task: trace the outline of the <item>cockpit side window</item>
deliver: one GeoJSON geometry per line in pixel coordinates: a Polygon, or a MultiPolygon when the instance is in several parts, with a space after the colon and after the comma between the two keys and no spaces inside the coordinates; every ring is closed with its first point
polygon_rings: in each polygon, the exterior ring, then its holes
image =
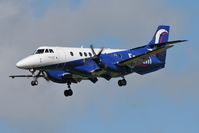
{"type": "Polygon", "coordinates": [[[49,49],[47,49],[46,48],[45,53],[49,53],[49,49]]]}
{"type": "Polygon", "coordinates": [[[53,53],[55,52],[51,49],[49,49],[50,54],[51,53],[53,53]]]}
{"type": "Polygon", "coordinates": [[[44,53],[44,49],[39,49],[34,53],[36,54],[40,54],[44,53]]]}

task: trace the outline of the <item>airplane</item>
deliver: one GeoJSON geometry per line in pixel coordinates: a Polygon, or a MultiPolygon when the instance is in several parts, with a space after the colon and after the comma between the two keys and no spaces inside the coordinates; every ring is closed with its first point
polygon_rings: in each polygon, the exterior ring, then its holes
{"type": "Polygon", "coordinates": [[[20,69],[29,70],[31,74],[29,75],[12,75],[8,77],[14,78],[19,77],[23,77],[34,78],[31,82],[32,86],[38,86],[38,78],[43,78],[49,81],[57,83],[67,84],[68,89],[64,91],[64,96],[72,96],[73,92],[71,88],[71,83],[78,83],[84,80],[88,80],[95,84],[98,80],[98,78],[103,78],[108,81],[114,78],[121,78],[118,82],[119,87],[126,86],[127,82],[125,76],[132,73],[137,73],[141,75],[147,74],[165,68],[166,61],[167,49],[172,48],[174,44],[184,42],[188,40],[183,40],[169,41],[169,34],[170,26],[160,25],[154,35],[151,41],[146,45],[139,47],[131,49],[126,49],[94,48],[92,44],[89,48],[60,47],[52,47],[44,46],[40,47],[31,55],[19,61],[15,66],[20,69]]]}

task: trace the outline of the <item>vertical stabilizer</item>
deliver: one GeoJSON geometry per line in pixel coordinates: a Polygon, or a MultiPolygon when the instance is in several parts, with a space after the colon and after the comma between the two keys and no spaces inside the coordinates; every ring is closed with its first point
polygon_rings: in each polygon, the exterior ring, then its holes
{"type": "MultiPolygon", "coordinates": [[[[168,42],[169,38],[169,34],[170,26],[160,25],[155,33],[155,34],[150,42],[147,46],[148,47],[150,47],[150,45],[162,43],[168,42]]],[[[159,60],[163,63],[165,63],[166,59],[166,51],[162,51],[164,52],[159,53],[156,55],[159,60]]]]}

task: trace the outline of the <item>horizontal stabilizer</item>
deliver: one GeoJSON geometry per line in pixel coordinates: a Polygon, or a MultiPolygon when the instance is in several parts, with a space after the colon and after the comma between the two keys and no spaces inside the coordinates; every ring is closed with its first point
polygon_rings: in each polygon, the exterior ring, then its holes
{"type": "Polygon", "coordinates": [[[162,47],[155,50],[151,51],[145,53],[131,58],[120,62],[116,65],[121,66],[126,66],[135,67],[135,66],[140,64],[147,60],[148,60],[149,57],[155,55],[164,51],[174,46],[172,45],[168,45],[163,47],[162,47]]]}
{"type": "Polygon", "coordinates": [[[152,44],[151,43],[150,48],[158,47],[161,47],[167,45],[173,44],[180,43],[188,41],[189,40],[175,40],[177,41],[172,41],[161,43],[156,44],[152,44]]]}

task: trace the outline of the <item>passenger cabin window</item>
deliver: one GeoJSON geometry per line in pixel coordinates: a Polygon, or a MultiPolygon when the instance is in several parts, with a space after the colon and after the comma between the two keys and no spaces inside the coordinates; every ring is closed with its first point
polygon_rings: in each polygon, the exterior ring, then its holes
{"type": "Polygon", "coordinates": [[[82,52],[79,52],[80,56],[83,56],[82,52]]]}
{"type": "Polygon", "coordinates": [[[38,49],[35,54],[43,54],[44,53],[44,49],[38,49]]]}
{"type": "Polygon", "coordinates": [[[55,52],[51,49],[49,49],[50,53],[54,53],[55,52]]]}
{"type": "Polygon", "coordinates": [[[73,56],[74,56],[73,52],[70,52],[70,55],[73,56]]]}
{"type": "Polygon", "coordinates": [[[89,51],[89,56],[92,57],[92,55],[89,51]]]}
{"type": "Polygon", "coordinates": [[[84,53],[84,54],[87,58],[87,53],[85,52],[84,53]]]}

